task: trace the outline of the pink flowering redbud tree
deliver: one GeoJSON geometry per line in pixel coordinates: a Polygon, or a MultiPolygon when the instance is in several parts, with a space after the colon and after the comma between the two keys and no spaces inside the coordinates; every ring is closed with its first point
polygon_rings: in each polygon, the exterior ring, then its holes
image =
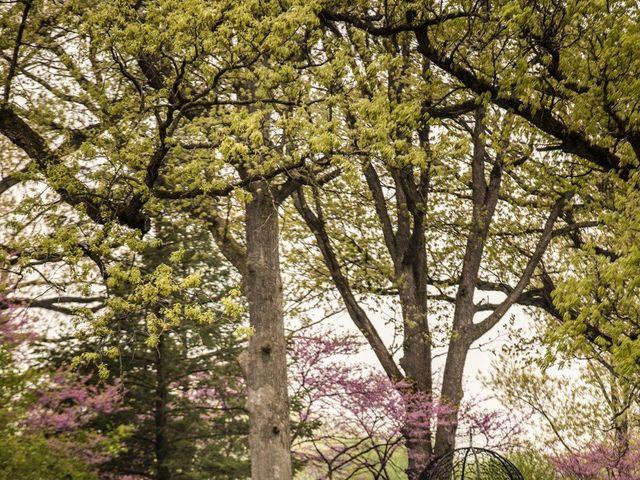
{"type": "Polygon", "coordinates": [[[556,472],[562,479],[581,480],[640,480],[640,440],[636,438],[625,438],[622,442],[609,439],[601,441],[591,442],[582,449],[549,457],[556,472]]]}
{"type": "Polygon", "coordinates": [[[76,455],[87,464],[98,467],[109,460],[117,451],[117,443],[122,435],[126,434],[126,427],[107,434],[93,428],[92,421],[100,415],[113,413],[121,407],[122,392],[118,382],[108,385],[100,385],[92,384],[90,375],[80,376],[74,371],[68,369],[57,371],[40,379],[37,386],[32,393],[34,400],[28,407],[22,423],[26,432],[45,435],[49,442],[58,449],[66,449],[76,455]]]}
{"type": "MultiPolygon", "coordinates": [[[[323,333],[295,337],[291,351],[291,397],[298,422],[293,431],[294,456],[306,465],[305,478],[330,479],[363,478],[394,479],[405,474],[407,459],[406,441],[428,438],[438,420],[449,415],[454,407],[441,402],[438,398],[414,391],[409,384],[394,383],[383,373],[356,360],[362,346],[356,336],[323,333]],[[411,432],[405,429],[411,424],[411,432]]],[[[475,401],[461,405],[458,429],[460,435],[473,439],[474,444],[503,448],[509,444],[515,429],[508,416],[481,408],[481,402],[475,401]]],[[[426,453],[413,462],[425,466],[430,459],[426,453]]],[[[412,455],[422,455],[419,451],[411,450],[412,455]]]]}
{"type": "Polygon", "coordinates": [[[118,427],[106,434],[92,427],[92,422],[99,414],[115,412],[120,407],[122,391],[118,384],[91,384],[89,376],[81,376],[70,368],[49,372],[46,367],[35,367],[34,362],[33,347],[39,336],[35,334],[25,304],[16,305],[11,296],[12,290],[9,282],[1,280],[2,288],[0,295],[0,478],[20,478],[26,480],[42,478],[60,478],[89,479],[98,478],[100,465],[109,460],[117,451],[121,439],[126,433],[126,428],[118,427]]]}

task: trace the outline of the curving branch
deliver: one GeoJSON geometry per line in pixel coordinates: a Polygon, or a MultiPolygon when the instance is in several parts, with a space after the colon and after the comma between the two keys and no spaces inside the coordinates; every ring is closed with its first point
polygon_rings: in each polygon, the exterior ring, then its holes
{"type": "Polygon", "coordinates": [[[364,309],[360,306],[353,293],[348,280],[344,275],[330,241],[324,222],[320,216],[313,212],[307,203],[301,187],[294,197],[295,207],[313,233],[333,281],[344,302],[350,316],[358,328],[368,341],[385,372],[389,378],[395,381],[401,381],[404,377],[391,354],[380,337],[364,309]]]}
{"type": "Polygon", "coordinates": [[[493,327],[518,300],[523,293],[531,278],[535,270],[539,264],[551,240],[554,226],[556,221],[560,215],[565,204],[574,196],[575,192],[567,192],[559,198],[546,221],[544,229],[536,247],[516,285],[507,295],[507,296],[495,309],[487,318],[478,323],[474,324],[471,329],[471,333],[474,339],[478,339],[493,327]]]}

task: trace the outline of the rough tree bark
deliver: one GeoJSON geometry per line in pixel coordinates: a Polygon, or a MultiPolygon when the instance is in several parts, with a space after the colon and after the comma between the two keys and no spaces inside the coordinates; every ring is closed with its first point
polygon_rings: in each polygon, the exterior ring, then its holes
{"type": "MultiPolygon", "coordinates": [[[[401,304],[404,328],[403,355],[400,363],[414,390],[423,395],[432,396],[432,371],[431,340],[429,336],[426,295],[426,285],[423,274],[419,270],[425,261],[423,257],[422,264],[416,263],[406,267],[398,275],[400,282],[400,291],[399,295],[401,304]]],[[[432,443],[432,434],[430,429],[425,429],[423,406],[408,404],[407,409],[407,432],[406,436],[408,455],[408,472],[409,478],[417,478],[426,463],[433,456],[432,443]],[[412,422],[420,423],[420,427],[416,427],[412,422]]]]}
{"type": "Polygon", "coordinates": [[[258,181],[249,186],[254,198],[246,204],[246,269],[244,273],[245,292],[249,307],[250,324],[254,331],[250,339],[247,351],[242,363],[245,371],[248,390],[247,405],[250,419],[249,445],[250,449],[252,480],[288,480],[292,478],[290,450],[290,427],[286,361],[286,347],[284,327],[283,298],[279,259],[279,233],[277,204],[266,181],[258,181]]]}
{"type": "MultiPolygon", "coordinates": [[[[424,218],[430,178],[428,169],[422,172],[417,180],[411,167],[390,168],[396,190],[396,202],[397,226],[393,228],[379,177],[373,165],[369,164],[364,171],[365,177],[374,201],[377,214],[382,226],[386,246],[394,266],[394,282],[397,287],[402,312],[403,330],[403,356],[399,362],[412,389],[422,399],[432,397],[432,371],[431,343],[427,304],[427,268],[424,218]]],[[[432,455],[432,431],[426,427],[424,405],[414,405],[410,403],[407,405],[406,438],[408,454],[408,466],[407,473],[410,478],[417,478],[432,455]]],[[[428,142],[428,126],[422,134],[425,149],[428,142]]]]}

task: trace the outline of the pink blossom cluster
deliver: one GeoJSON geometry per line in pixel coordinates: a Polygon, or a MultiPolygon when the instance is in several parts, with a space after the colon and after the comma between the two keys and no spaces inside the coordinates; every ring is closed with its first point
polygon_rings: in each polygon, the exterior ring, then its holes
{"type": "Polygon", "coordinates": [[[640,480],[640,442],[632,439],[621,442],[606,441],[594,442],[583,449],[570,453],[552,456],[551,461],[556,471],[560,476],[578,480],[640,480]]]}
{"type": "Polygon", "coordinates": [[[29,429],[43,431],[50,433],[61,433],[73,431],[85,425],[98,414],[115,412],[119,407],[121,398],[121,389],[118,382],[100,387],[89,383],[90,376],[77,377],[74,373],[66,370],[58,370],[55,374],[43,382],[37,393],[36,401],[30,407],[26,424],[29,429]]]}
{"type": "Polygon", "coordinates": [[[52,449],[58,451],[66,451],[90,465],[99,465],[109,460],[112,456],[106,447],[107,437],[89,427],[90,422],[99,414],[113,413],[121,408],[122,390],[119,384],[98,386],[90,384],[90,376],[78,377],[73,371],[59,370],[55,374],[43,381],[36,392],[36,399],[30,406],[23,424],[26,431],[38,434],[44,434],[52,449]]]}
{"type": "MultiPolygon", "coordinates": [[[[300,439],[295,447],[298,457],[317,467],[317,471],[334,471],[341,468],[361,469],[363,474],[376,476],[374,469],[391,462],[394,452],[408,441],[430,440],[438,422],[442,424],[451,420],[455,407],[440,401],[433,392],[418,392],[408,382],[393,382],[384,374],[353,360],[363,344],[354,336],[321,333],[317,335],[296,337],[292,346],[290,372],[292,397],[298,406],[300,421],[321,425],[312,438],[300,439]],[[376,463],[370,463],[373,453],[376,463]]],[[[459,431],[468,438],[472,435],[475,443],[482,442],[483,446],[505,446],[517,429],[507,415],[482,409],[479,402],[468,402],[459,407],[458,415],[459,431]]],[[[415,459],[418,463],[427,464],[426,451],[423,458],[415,459]]]]}

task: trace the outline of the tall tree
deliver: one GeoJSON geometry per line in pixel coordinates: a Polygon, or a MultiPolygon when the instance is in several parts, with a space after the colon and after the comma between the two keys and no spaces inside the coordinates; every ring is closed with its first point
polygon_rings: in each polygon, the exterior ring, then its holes
{"type": "MultiPolygon", "coordinates": [[[[394,38],[408,31],[413,36],[408,48],[424,58],[431,69],[448,80],[454,102],[448,105],[449,112],[463,112],[474,107],[469,95],[481,95],[503,111],[513,112],[541,133],[539,151],[565,152],[583,158],[592,166],[585,169],[585,175],[598,171],[612,171],[623,180],[635,182],[631,166],[637,155],[633,122],[636,106],[631,94],[637,57],[621,43],[611,44],[608,33],[612,27],[618,38],[633,38],[638,26],[626,16],[627,6],[623,1],[614,5],[592,7],[584,3],[574,6],[551,2],[509,2],[468,4],[451,3],[436,9],[430,3],[400,2],[392,4],[343,5],[326,2],[319,16],[332,29],[355,27],[373,37],[394,38]]],[[[554,286],[544,272],[542,286],[516,295],[523,304],[539,303],[555,310],[551,295],[554,286]]],[[[576,222],[575,216],[563,214],[574,239],[580,237],[579,228],[594,224],[593,218],[576,222]]],[[[493,283],[493,289],[511,296],[520,282],[493,283]]],[[[466,251],[472,255],[465,258],[466,273],[473,271],[473,252],[480,252],[469,241],[466,251]]],[[[591,324],[589,338],[606,342],[607,334],[591,324]]],[[[464,306],[464,298],[474,294],[457,291],[455,302],[457,312],[464,306]]],[[[422,101],[429,101],[429,94],[422,101]]]]}
{"type": "MultiPolygon", "coordinates": [[[[456,117],[462,134],[450,126],[449,137],[437,138],[414,144],[409,141],[387,157],[386,143],[401,142],[392,136],[381,141],[382,146],[359,139],[359,153],[366,152],[360,180],[352,172],[348,182],[339,180],[342,200],[313,188],[298,191],[297,208],[312,232],[319,247],[327,274],[342,297],[349,314],[370,344],[384,370],[393,381],[405,380],[419,391],[429,395],[442,395],[442,401],[457,405],[462,398],[465,361],[471,345],[492,329],[521,296],[534,275],[553,236],[555,224],[572,193],[572,187],[559,175],[550,183],[539,185],[537,195],[546,190],[553,201],[541,201],[520,184],[522,180],[548,171],[544,163],[533,159],[527,145],[510,136],[516,124],[478,105],[475,114],[475,126],[468,125],[469,117],[456,117]],[[357,295],[392,295],[402,308],[403,358],[398,365],[357,295]],[[441,387],[433,388],[431,346],[444,341],[447,354],[441,387]],[[436,313],[442,302],[451,302],[450,319],[442,326],[436,313]],[[506,293],[497,304],[477,298],[491,289],[506,293]],[[535,220],[521,213],[527,210],[534,212],[535,220]],[[462,147],[450,138],[459,134],[462,147]],[[346,201],[355,210],[348,214],[346,201]],[[409,162],[417,158],[423,160],[416,165],[409,162]],[[520,265],[518,273],[513,270],[513,264],[520,265]],[[306,200],[309,193],[313,194],[313,202],[306,200]],[[499,118],[504,126],[495,128],[499,118]],[[454,148],[447,150],[447,143],[455,144],[454,148]],[[515,285],[505,292],[502,286],[515,285]]],[[[435,436],[435,453],[431,449],[433,439],[430,433],[412,438],[410,422],[406,427],[407,442],[412,458],[409,473],[416,476],[432,453],[441,454],[453,448],[457,424],[455,411],[443,417],[435,436]]],[[[402,104],[382,103],[373,107],[368,99],[356,117],[363,123],[370,121],[377,132],[400,115],[404,113],[402,104]],[[370,118],[366,117],[366,107],[371,109],[370,118]]],[[[409,406],[408,418],[416,419],[409,406]]]]}
{"type": "Polygon", "coordinates": [[[253,478],[286,479],[291,477],[284,327],[278,245],[278,207],[298,182],[288,172],[315,158],[302,149],[321,116],[296,108],[314,103],[321,92],[299,78],[309,68],[322,68],[326,56],[309,61],[306,56],[315,49],[315,16],[307,5],[232,1],[219,3],[167,1],[128,3],[117,0],[112,2],[15,2],[3,6],[3,50],[7,52],[2,70],[3,100],[0,109],[0,132],[30,157],[38,179],[45,182],[62,201],[75,208],[75,214],[107,226],[115,222],[146,233],[151,228],[149,212],[163,208],[157,197],[178,202],[197,214],[218,237],[221,250],[242,276],[254,333],[249,344],[247,359],[248,400],[253,478]],[[236,239],[216,209],[217,198],[232,195],[225,205],[241,207],[244,232],[236,239]]]}

